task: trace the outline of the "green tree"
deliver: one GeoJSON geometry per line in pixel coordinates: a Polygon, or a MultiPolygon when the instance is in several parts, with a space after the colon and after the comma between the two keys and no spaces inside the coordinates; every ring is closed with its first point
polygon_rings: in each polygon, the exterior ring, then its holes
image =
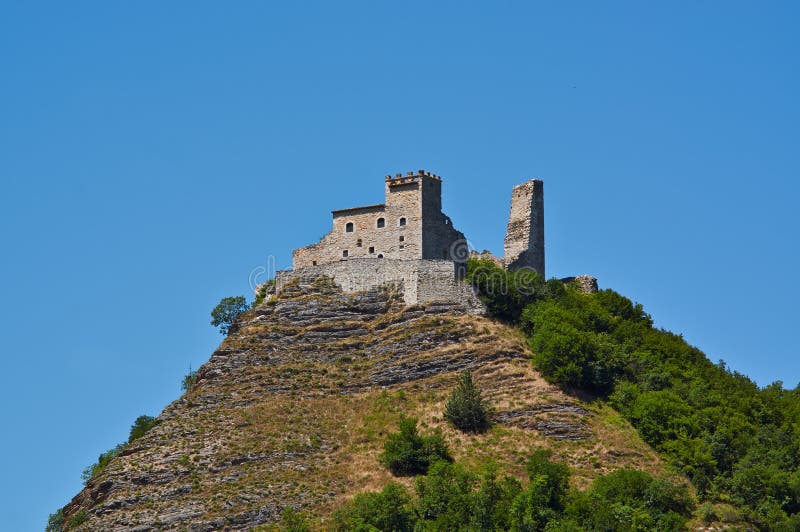
{"type": "Polygon", "coordinates": [[[470,372],[466,369],[460,376],[457,384],[446,404],[444,418],[460,430],[466,432],[485,432],[490,426],[487,404],[482,397],[480,391],[475,385],[470,372]]]}
{"type": "Polygon", "coordinates": [[[248,310],[249,307],[244,296],[236,296],[234,297],[225,297],[220,302],[211,312],[212,320],[211,325],[219,328],[219,332],[224,335],[228,334],[232,325],[241,314],[248,310]]]}
{"type": "Polygon", "coordinates": [[[146,415],[142,415],[136,419],[130,429],[128,443],[129,443],[141,437],[157,424],[156,418],[146,415]]]}
{"type": "Polygon", "coordinates": [[[451,462],[452,458],[442,436],[438,431],[431,435],[427,436],[420,434],[417,427],[417,422],[415,418],[402,417],[399,422],[399,432],[390,434],[384,444],[384,451],[380,457],[381,463],[390,469],[395,476],[411,476],[426,473],[430,465],[439,460],[451,462]]]}

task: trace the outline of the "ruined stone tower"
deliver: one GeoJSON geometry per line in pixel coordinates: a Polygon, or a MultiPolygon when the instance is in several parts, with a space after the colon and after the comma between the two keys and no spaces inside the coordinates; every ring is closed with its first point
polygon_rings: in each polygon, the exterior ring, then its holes
{"type": "Polygon", "coordinates": [[[504,243],[504,262],[506,269],[511,270],[529,267],[545,277],[544,218],[543,182],[537,178],[513,187],[508,226],[504,243]]]}

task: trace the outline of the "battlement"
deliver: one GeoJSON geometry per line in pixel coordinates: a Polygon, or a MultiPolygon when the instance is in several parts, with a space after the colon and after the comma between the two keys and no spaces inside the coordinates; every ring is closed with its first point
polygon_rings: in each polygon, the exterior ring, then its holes
{"type": "Polygon", "coordinates": [[[422,178],[430,178],[441,182],[441,177],[425,170],[418,170],[416,173],[411,171],[404,175],[398,172],[395,176],[389,175],[386,176],[385,181],[389,187],[394,187],[418,182],[422,178]]]}

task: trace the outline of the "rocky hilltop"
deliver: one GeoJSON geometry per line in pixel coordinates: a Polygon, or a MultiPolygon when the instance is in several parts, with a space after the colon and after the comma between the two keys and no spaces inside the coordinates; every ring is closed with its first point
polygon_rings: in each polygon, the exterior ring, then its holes
{"type": "Polygon", "coordinates": [[[326,278],[316,278],[284,290],[279,299],[263,303],[242,315],[210,360],[199,369],[194,387],[162,412],[155,427],[125,447],[63,510],[67,519],[80,513],[89,518],[78,527],[83,530],[192,530],[247,529],[277,522],[282,509],[289,507],[309,513],[321,527],[335,508],[359,491],[379,488],[392,477],[377,461],[386,433],[394,431],[401,414],[417,416],[425,429],[440,427],[457,460],[468,465],[492,457],[502,472],[524,477],[524,461],[535,448],[552,448],[556,459],[572,466],[574,483],[583,486],[601,474],[625,466],[657,472],[662,467],[660,459],[625,420],[607,406],[597,406],[568,395],[544,381],[532,367],[524,338],[514,329],[487,318],[469,314],[456,304],[403,305],[403,297],[390,287],[345,295],[326,278]],[[483,435],[467,435],[456,431],[442,421],[443,406],[459,372],[468,367],[493,407],[494,429],[483,435]]]}

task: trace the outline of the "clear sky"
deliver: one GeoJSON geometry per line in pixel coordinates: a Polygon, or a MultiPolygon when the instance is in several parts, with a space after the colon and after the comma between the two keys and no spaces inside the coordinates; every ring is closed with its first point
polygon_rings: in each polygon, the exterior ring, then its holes
{"type": "Polygon", "coordinates": [[[0,386],[4,425],[0,442],[0,513],[8,530],[36,530],[81,487],[80,471],[125,437],[138,414],[156,414],[178,395],[182,375],[205,362],[222,337],[208,324],[210,310],[223,295],[250,294],[247,275],[273,255],[279,268],[290,265],[291,249],[313,242],[330,229],[330,209],[382,202],[384,174],[424,169],[443,175],[444,209],[477,248],[501,253],[511,186],[534,176],[545,180],[547,269],[552,277],[586,273],[646,306],[658,325],[685,335],[687,340],[763,385],[779,379],[792,388],[800,381],[797,337],[800,290],[797,208],[800,129],[800,10],[796,2],[434,2],[189,2],[4,2],[0,6],[0,286],[3,365],[0,386]]]}

